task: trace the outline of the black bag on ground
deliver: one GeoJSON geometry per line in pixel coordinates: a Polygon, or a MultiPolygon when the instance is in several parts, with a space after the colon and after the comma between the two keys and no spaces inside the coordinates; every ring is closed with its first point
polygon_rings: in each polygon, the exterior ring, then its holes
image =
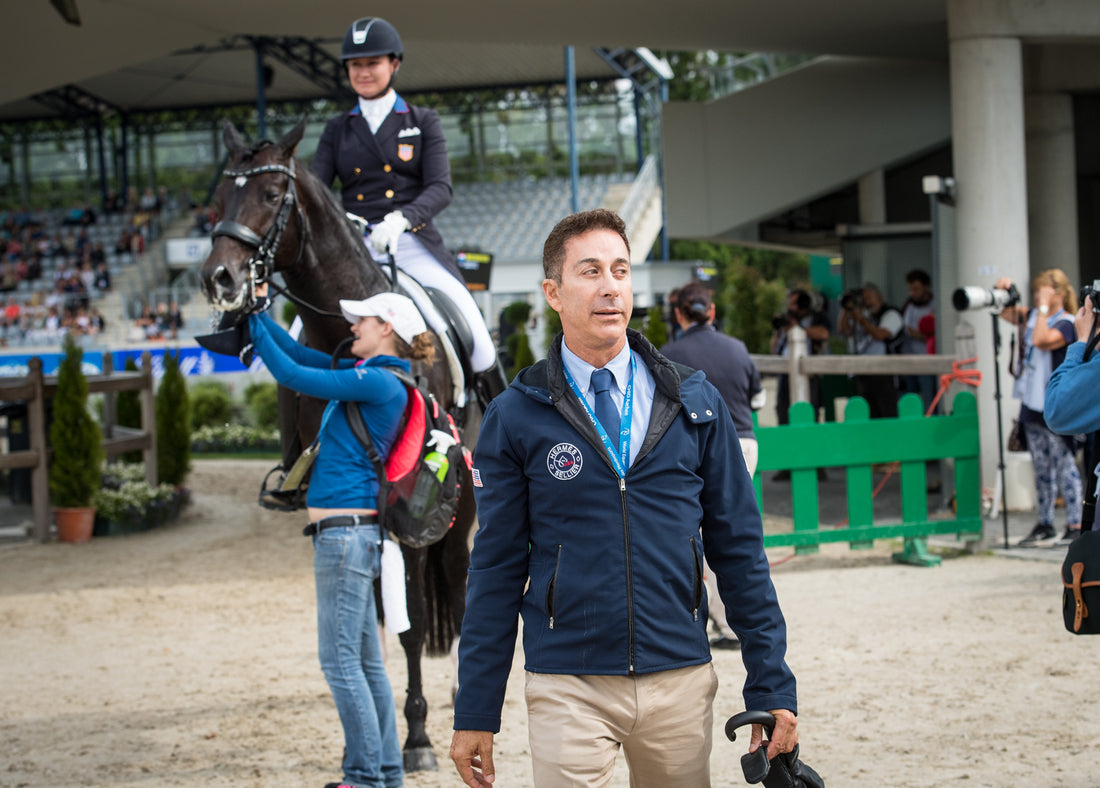
{"type": "Polygon", "coordinates": [[[379,520],[398,541],[412,548],[426,547],[442,539],[454,521],[462,482],[461,471],[466,461],[459,433],[451,416],[444,412],[426,386],[399,369],[386,368],[401,380],[408,390],[408,400],[398,435],[384,463],[379,456],[356,403],[344,403],[349,426],[373,463],[379,482],[378,508],[379,520]]]}
{"type": "Polygon", "coordinates": [[[1062,567],[1063,593],[1063,615],[1065,627],[1071,633],[1080,635],[1100,634],[1100,531],[1088,530],[1083,532],[1067,547],[1067,554],[1062,567]]]}

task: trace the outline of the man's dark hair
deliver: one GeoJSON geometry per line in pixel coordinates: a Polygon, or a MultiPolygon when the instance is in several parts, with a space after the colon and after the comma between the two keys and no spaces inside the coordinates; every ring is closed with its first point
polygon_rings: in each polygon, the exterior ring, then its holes
{"type": "Polygon", "coordinates": [[[928,288],[931,284],[931,279],[929,274],[925,271],[921,269],[912,269],[906,274],[905,279],[906,283],[918,282],[928,288]]]}
{"type": "Polygon", "coordinates": [[[565,257],[565,244],[569,239],[593,230],[609,230],[617,233],[622,239],[629,255],[629,242],[626,236],[625,222],[611,210],[600,208],[569,215],[558,222],[545,241],[543,249],[543,261],[544,277],[560,285],[562,267],[565,257]]]}
{"type": "Polygon", "coordinates": [[[696,324],[706,324],[709,320],[709,313],[712,302],[710,292],[702,282],[692,281],[682,287],[678,292],[674,304],[676,308],[683,317],[690,320],[696,324]]]}
{"type": "Polygon", "coordinates": [[[796,305],[799,310],[806,311],[810,309],[812,305],[812,299],[809,293],[805,290],[799,288],[797,289],[792,289],[788,295],[796,297],[796,305]]]}

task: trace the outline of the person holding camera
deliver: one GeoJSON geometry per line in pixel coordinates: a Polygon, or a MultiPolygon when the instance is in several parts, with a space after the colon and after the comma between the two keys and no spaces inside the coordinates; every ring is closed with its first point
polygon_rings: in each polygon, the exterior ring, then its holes
{"type": "MultiPolygon", "coordinates": [[[[912,269],[905,276],[908,297],[902,307],[901,312],[904,324],[904,341],[901,347],[901,353],[909,355],[924,355],[934,351],[929,351],[929,340],[934,341],[934,322],[930,324],[924,319],[929,317],[934,320],[936,305],[929,274],[921,269],[912,269]]],[[[921,398],[926,413],[935,395],[936,379],[934,375],[904,375],[899,378],[900,387],[903,392],[917,393],[921,398]]]]}
{"type": "MultiPolygon", "coordinates": [[[[1023,330],[1019,358],[1013,360],[1011,370],[1016,379],[1012,395],[1022,402],[1018,421],[1023,427],[1028,451],[1033,463],[1038,505],[1038,522],[1029,534],[1019,542],[1019,546],[1034,547],[1053,543],[1058,538],[1053,524],[1056,494],[1061,487],[1065,504],[1066,529],[1058,544],[1069,544],[1080,532],[1083,490],[1075,456],[1077,447],[1075,437],[1055,434],[1044,418],[1046,390],[1054,372],[1066,358],[1068,346],[1077,339],[1074,314],[1077,310],[1076,296],[1064,272],[1059,269],[1048,269],[1038,274],[1032,282],[1034,309],[1019,305],[1006,306],[999,314],[1001,318],[1023,330]]],[[[1003,276],[993,287],[999,290],[1009,290],[1015,283],[1003,276]]]]}
{"type": "Polygon", "coordinates": [[[1096,493],[1100,468],[1100,411],[1095,406],[1095,392],[1100,384],[1100,365],[1086,363],[1093,357],[1099,340],[1097,318],[1100,313],[1100,280],[1095,280],[1092,286],[1083,286],[1080,293],[1081,308],[1076,313],[1074,322],[1077,341],[1067,347],[1063,362],[1053,371],[1045,392],[1044,419],[1050,429],[1061,435],[1087,434],[1085,453],[1085,468],[1090,474],[1084,495],[1082,526],[1085,530],[1100,530],[1100,524],[1096,517],[1096,493]]]}
{"type": "MultiPolygon", "coordinates": [[[[774,316],[772,321],[773,333],[771,340],[771,353],[785,357],[790,353],[788,331],[796,325],[801,327],[806,332],[807,354],[821,354],[826,352],[829,335],[828,321],[824,314],[813,309],[813,300],[810,293],[802,289],[792,289],[787,296],[788,311],[774,316]]],[[[777,381],[777,402],[776,409],[778,424],[783,425],[789,423],[788,413],[790,404],[789,376],[779,375],[777,381]]],[[[821,385],[820,378],[812,377],[810,383],[810,397],[816,413],[822,406],[821,385]]]]}
{"type": "MultiPolygon", "coordinates": [[[[886,304],[880,288],[874,284],[867,281],[861,288],[847,292],[841,297],[841,311],[838,317],[838,333],[849,338],[849,346],[854,355],[877,356],[900,353],[900,344],[904,337],[904,321],[900,312],[895,308],[886,304]]],[[[891,418],[897,416],[898,393],[894,375],[853,375],[858,394],[867,401],[871,418],[891,418]]]]}

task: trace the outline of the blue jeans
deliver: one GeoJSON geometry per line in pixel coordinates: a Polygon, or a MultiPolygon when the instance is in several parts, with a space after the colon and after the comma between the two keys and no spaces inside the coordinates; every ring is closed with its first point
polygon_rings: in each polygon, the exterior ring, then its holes
{"type": "Polygon", "coordinates": [[[380,647],[373,585],[381,570],[381,536],[378,526],[328,528],[314,536],[314,562],[318,618],[319,655],[322,669],[331,691],[344,729],[346,752],[343,764],[343,782],[355,788],[396,788],[403,784],[403,764],[396,726],[393,693],[385,670],[380,647]]]}

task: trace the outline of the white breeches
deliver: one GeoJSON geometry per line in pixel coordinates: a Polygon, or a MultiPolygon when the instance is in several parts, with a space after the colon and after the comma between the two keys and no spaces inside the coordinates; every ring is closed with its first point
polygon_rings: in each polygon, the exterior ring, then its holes
{"type": "MultiPolygon", "coordinates": [[[[465,285],[444,268],[428,251],[414,234],[406,232],[400,236],[396,257],[398,267],[418,281],[421,285],[442,291],[458,308],[468,324],[473,340],[473,346],[470,363],[474,372],[481,372],[491,367],[497,360],[496,351],[484,319],[477,304],[465,285]]],[[[444,333],[447,328],[434,308],[418,303],[430,327],[438,333],[444,333]]],[[[375,251],[368,243],[367,249],[376,261],[388,271],[388,255],[375,251]]]]}

